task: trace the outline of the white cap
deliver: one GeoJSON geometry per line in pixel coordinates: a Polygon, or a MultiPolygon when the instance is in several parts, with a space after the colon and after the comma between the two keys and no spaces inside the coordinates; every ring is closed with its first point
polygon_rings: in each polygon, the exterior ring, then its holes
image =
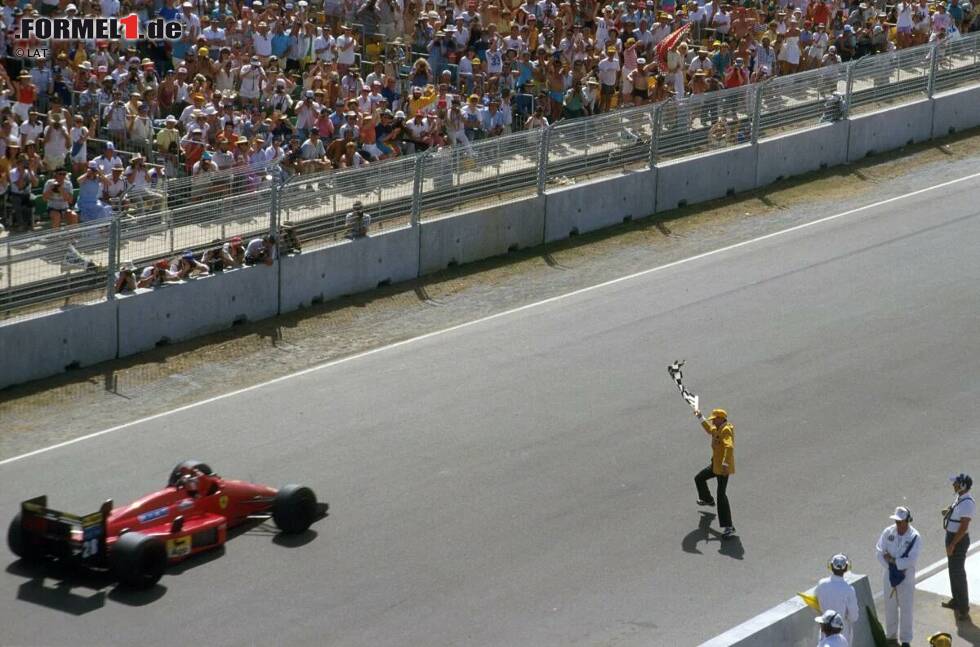
{"type": "Polygon", "coordinates": [[[909,521],[911,516],[909,509],[900,505],[899,507],[896,507],[894,514],[890,516],[890,519],[897,521],[909,521]]]}
{"type": "Polygon", "coordinates": [[[828,609],[821,615],[816,618],[815,623],[823,625],[829,625],[831,628],[843,630],[844,626],[844,622],[839,613],[832,609],[828,609]]]}

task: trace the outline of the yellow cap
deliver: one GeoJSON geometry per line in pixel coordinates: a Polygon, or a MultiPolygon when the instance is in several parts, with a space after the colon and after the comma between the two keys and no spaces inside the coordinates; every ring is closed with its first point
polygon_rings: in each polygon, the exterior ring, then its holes
{"type": "Polygon", "coordinates": [[[713,418],[722,418],[727,419],[727,412],[723,409],[717,408],[712,411],[711,416],[713,418]]]}

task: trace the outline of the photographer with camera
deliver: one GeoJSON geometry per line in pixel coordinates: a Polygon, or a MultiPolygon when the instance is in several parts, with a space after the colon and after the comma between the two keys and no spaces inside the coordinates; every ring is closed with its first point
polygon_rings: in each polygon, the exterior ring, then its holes
{"type": "Polygon", "coordinates": [[[97,162],[94,160],[89,162],[87,170],[79,179],[79,191],[77,205],[81,222],[87,222],[110,218],[112,214],[111,206],[102,201],[103,194],[108,183],[108,179],[102,172],[97,162]]]}
{"type": "Polygon", "coordinates": [[[52,229],[56,230],[61,227],[63,218],[69,224],[76,224],[78,220],[78,214],[69,208],[74,199],[73,194],[74,187],[71,181],[67,176],[67,171],[63,168],[56,171],[54,177],[45,183],[43,191],[43,198],[47,206],[48,215],[51,222],[52,229]]]}
{"type": "Polygon", "coordinates": [[[12,210],[11,232],[30,231],[33,227],[32,205],[30,196],[32,188],[38,185],[38,174],[30,168],[28,156],[22,153],[17,157],[17,163],[9,170],[9,193],[12,210]]]}
{"type": "Polygon", "coordinates": [[[137,288],[154,288],[162,285],[168,282],[175,282],[180,280],[179,276],[171,270],[170,265],[166,259],[157,261],[152,265],[144,268],[137,282],[137,288]]]}

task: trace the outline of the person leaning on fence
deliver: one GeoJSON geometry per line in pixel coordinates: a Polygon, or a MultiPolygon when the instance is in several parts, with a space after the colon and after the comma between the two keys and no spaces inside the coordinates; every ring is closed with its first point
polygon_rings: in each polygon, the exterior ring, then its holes
{"type": "Polygon", "coordinates": [[[353,239],[362,238],[367,236],[371,221],[371,216],[363,211],[363,206],[361,201],[355,201],[352,207],[352,211],[347,214],[345,220],[345,224],[349,229],[347,238],[353,239]]]}
{"type": "Polygon", "coordinates": [[[73,194],[74,188],[66,170],[62,168],[56,171],[53,178],[45,183],[43,191],[43,199],[46,203],[48,215],[53,229],[59,229],[63,220],[70,225],[78,223],[78,214],[70,208],[74,198],[73,194]]]}
{"type": "Polygon", "coordinates": [[[272,265],[276,251],[276,236],[271,234],[267,234],[262,237],[251,240],[246,247],[244,258],[244,264],[250,266],[259,264],[272,265]]]}
{"type": "Polygon", "coordinates": [[[171,271],[175,273],[179,279],[186,279],[194,275],[206,275],[210,273],[209,267],[196,259],[193,251],[185,251],[180,256],[171,266],[171,271]]]}
{"type": "Polygon", "coordinates": [[[137,282],[137,288],[153,288],[158,287],[166,283],[179,281],[180,279],[175,272],[171,271],[170,264],[167,260],[162,259],[143,269],[137,282]]]}
{"type": "Polygon", "coordinates": [[[114,293],[119,294],[124,294],[133,292],[137,289],[136,268],[134,264],[130,261],[123,261],[120,265],[119,270],[116,275],[116,279],[114,285],[114,293]]]}

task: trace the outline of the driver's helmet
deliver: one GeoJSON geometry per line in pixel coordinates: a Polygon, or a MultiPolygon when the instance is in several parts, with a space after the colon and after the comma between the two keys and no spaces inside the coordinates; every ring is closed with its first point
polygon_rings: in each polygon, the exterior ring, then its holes
{"type": "Polygon", "coordinates": [[[181,484],[186,491],[193,495],[197,495],[199,488],[198,477],[190,473],[185,473],[181,478],[181,484]]]}

